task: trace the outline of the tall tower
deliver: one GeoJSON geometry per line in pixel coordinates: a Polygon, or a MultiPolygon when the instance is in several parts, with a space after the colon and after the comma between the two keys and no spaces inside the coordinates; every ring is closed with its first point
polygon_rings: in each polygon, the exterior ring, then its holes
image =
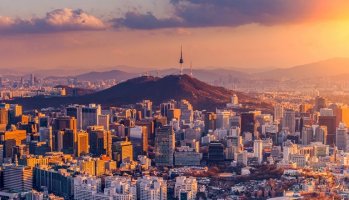
{"type": "Polygon", "coordinates": [[[182,51],[182,45],[181,47],[181,53],[179,62],[180,64],[180,75],[183,75],[183,63],[184,63],[182,51]]]}

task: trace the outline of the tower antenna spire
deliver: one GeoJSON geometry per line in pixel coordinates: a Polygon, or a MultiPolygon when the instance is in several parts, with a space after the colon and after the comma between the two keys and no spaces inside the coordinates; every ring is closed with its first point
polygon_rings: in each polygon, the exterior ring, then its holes
{"type": "Polygon", "coordinates": [[[180,63],[180,75],[183,75],[183,62],[184,64],[182,49],[182,44],[181,46],[181,51],[179,63],[180,63]]]}

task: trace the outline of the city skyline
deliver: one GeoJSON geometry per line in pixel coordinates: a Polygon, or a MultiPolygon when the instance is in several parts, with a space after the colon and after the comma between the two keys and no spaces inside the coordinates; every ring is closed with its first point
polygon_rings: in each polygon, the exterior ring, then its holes
{"type": "Polygon", "coordinates": [[[176,67],[179,47],[182,43],[186,60],[185,67],[192,61],[194,67],[211,67],[270,68],[283,68],[327,59],[335,57],[349,57],[348,25],[349,16],[346,12],[349,8],[349,3],[343,0],[330,1],[284,1],[264,0],[257,3],[251,0],[247,1],[221,1],[212,3],[211,1],[186,1],[182,0],[170,1],[149,0],[145,1],[106,1],[99,3],[93,0],[85,1],[51,1],[42,3],[38,1],[15,1],[3,0],[0,5],[0,53],[0,68],[24,68],[33,67],[41,69],[70,68],[88,69],[99,67],[110,67],[122,65],[143,68],[159,68],[176,67]]]}

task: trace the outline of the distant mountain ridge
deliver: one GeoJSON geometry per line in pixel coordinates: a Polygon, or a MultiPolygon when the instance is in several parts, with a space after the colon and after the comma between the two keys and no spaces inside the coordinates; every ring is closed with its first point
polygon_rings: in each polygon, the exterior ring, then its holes
{"type": "Polygon", "coordinates": [[[129,104],[133,104],[145,99],[152,100],[156,106],[157,105],[168,100],[173,99],[178,101],[182,99],[186,99],[190,101],[195,109],[203,109],[214,110],[217,108],[225,106],[226,103],[230,102],[230,99],[233,94],[237,94],[241,103],[249,107],[249,109],[256,109],[270,111],[272,107],[268,104],[262,103],[258,99],[252,98],[245,94],[240,92],[236,92],[220,87],[213,86],[187,75],[170,75],[162,78],[150,76],[144,76],[132,79],[129,80],[116,85],[108,89],[91,94],[77,97],[54,97],[50,98],[44,97],[22,98],[12,101],[12,103],[18,103],[23,105],[25,109],[29,109],[49,107],[58,107],[62,105],[66,105],[76,103],[81,104],[98,103],[107,106],[117,106],[129,104]]]}
{"type": "Polygon", "coordinates": [[[82,74],[76,76],[74,77],[81,81],[99,81],[106,80],[115,79],[120,81],[125,80],[136,77],[137,75],[137,74],[125,72],[126,71],[116,70],[112,70],[108,71],[104,71],[100,72],[95,71],[82,74]]]}
{"type": "Polygon", "coordinates": [[[265,78],[272,79],[301,79],[310,78],[327,77],[338,76],[344,74],[349,74],[349,58],[334,58],[321,61],[296,66],[289,68],[281,68],[259,73],[254,74],[255,77],[265,78]]]}

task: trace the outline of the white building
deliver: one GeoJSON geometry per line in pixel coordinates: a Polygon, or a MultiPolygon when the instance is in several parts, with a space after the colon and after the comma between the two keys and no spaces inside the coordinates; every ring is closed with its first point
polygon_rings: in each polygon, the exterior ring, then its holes
{"type": "Polygon", "coordinates": [[[258,158],[258,163],[262,163],[263,159],[263,141],[261,140],[254,140],[254,144],[253,146],[254,152],[254,156],[258,158]]]}
{"type": "Polygon", "coordinates": [[[90,176],[78,176],[74,178],[74,200],[82,200],[93,199],[96,194],[101,191],[101,179],[90,176]]]}
{"type": "Polygon", "coordinates": [[[167,200],[167,182],[161,178],[160,177],[146,176],[145,177],[139,178],[137,181],[137,195],[139,200],[167,200]]]}
{"type": "Polygon", "coordinates": [[[198,188],[197,182],[196,178],[192,177],[178,176],[180,177],[176,177],[176,180],[174,192],[174,197],[180,199],[178,200],[184,199],[191,200],[195,200],[198,188]]]}

